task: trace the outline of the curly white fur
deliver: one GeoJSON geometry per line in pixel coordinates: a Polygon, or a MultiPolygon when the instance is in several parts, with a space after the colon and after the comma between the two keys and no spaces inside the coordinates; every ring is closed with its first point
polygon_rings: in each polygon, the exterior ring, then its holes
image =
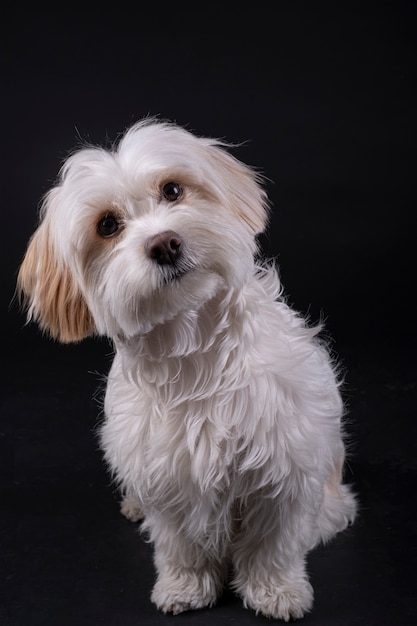
{"type": "Polygon", "coordinates": [[[318,328],[311,328],[285,304],[275,268],[255,263],[255,236],[264,229],[267,216],[266,197],[256,173],[230,155],[220,141],[196,137],[175,125],[146,119],[130,129],[112,151],[88,147],[73,154],[64,165],[59,183],[46,197],[39,226],[30,243],[19,273],[18,288],[27,302],[28,316],[60,341],[77,341],[90,334],[107,335],[114,342],[115,358],[108,378],[101,441],[106,459],[125,496],[121,511],[131,520],[140,520],[154,545],[157,579],[151,598],[162,611],[175,613],[214,604],[233,565],[232,584],[247,606],[267,616],[284,619],[298,618],[311,609],[314,596],[305,571],[305,556],[318,542],[328,540],[355,518],[355,499],[342,480],[344,449],[341,422],[343,410],[336,374],[328,353],[317,337],[318,328]]]}

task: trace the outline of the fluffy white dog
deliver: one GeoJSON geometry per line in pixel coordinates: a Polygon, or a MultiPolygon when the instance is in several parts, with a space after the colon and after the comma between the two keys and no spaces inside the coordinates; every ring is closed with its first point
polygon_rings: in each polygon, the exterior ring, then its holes
{"type": "Polygon", "coordinates": [[[242,596],[245,605],[266,616],[287,620],[300,617],[312,607],[313,592],[305,570],[306,553],[321,541],[326,541],[355,519],[355,498],[342,480],[344,449],[341,421],[343,409],[335,370],[327,351],[317,338],[318,328],[311,328],[284,302],[276,269],[255,263],[256,237],[266,225],[268,203],[257,173],[231,156],[221,141],[197,137],[176,125],[149,119],[132,126],[112,151],[89,146],[71,155],[62,168],[58,184],[45,197],[39,226],[31,240],[18,277],[18,289],[26,304],[29,317],[61,342],[78,341],[89,335],[106,335],[114,343],[115,355],[107,385],[101,443],[107,461],[125,497],[121,510],[132,519],[143,517],[143,526],[153,543],[157,578],[151,598],[160,610],[174,614],[214,604],[230,572],[232,587],[242,596]]]}

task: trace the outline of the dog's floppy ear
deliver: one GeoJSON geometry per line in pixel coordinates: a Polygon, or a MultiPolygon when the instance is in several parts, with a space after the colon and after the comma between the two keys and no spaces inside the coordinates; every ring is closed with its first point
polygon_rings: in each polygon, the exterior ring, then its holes
{"type": "Polygon", "coordinates": [[[222,173],[226,188],[227,198],[232,210],[248,225],[253,235],[257,235],[264,231],[267,223],[268,215],[268,201],[266,193],[261,185],[262,178],[257,172],[234,157],[222,148],[216,145],[211,147],[214,150],[213,155],[217,166],[222,173]]]}
{"type": "Polygon", "coordinates": [[[94,333],[95,327],[91,314],[83,297],[68,267],[57,257],[50,231],[51,227],[46,218],[40,225],[30,240],[27,250],[19,271],[17,282],[17,292],[21,302],[27,307],[27,319],[36,321],[42,330],[47,332],[54,338],[64,343],[77,342],[94,333]]]}

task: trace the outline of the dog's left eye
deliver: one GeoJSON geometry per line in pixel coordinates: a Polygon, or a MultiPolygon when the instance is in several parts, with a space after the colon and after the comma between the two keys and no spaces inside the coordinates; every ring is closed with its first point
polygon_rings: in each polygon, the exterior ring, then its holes
{"type": "Polygon", "coordinates": [[[181,185],[176,182],[172,181],[165,184],[162,188],[162,193],[165,199],[169,201],[169,202],[173,202],[178,200],[182,197],[183,193],[183,189],[181,185]]]}
{"type": "Polygon", "coordinates": [[[105,238],[111,237],[117,233],[120,227],[120,223],[113,214],[107,214],[98,222],[97,227],[97,231],[99,235],[105,238]]]}

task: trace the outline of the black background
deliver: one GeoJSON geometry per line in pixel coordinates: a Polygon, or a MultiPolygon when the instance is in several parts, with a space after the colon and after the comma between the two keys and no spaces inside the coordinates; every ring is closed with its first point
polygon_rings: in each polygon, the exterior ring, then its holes
{"type": "Polygon", "coordinates": [[[78,345],[60,346],[42,337],[35,327],[27,327],[12,300],[17,269],[36,222],[38,202],[54,181],[63,159],[81,140],[105,145],[142,116],[154,115],[173,120],[200,134],[245,143],[233,154],[264,172],[273,209],[269,232],[260,238],[265,255],[276,257],[290,303],[315,321],[323,316],[345,372],[345,394],[352,451],[346,476],[360,494],[361,512],[355,525],[331,544],[310,554],[309,569],[316,594],[315,608],[304,624],[403,626],[416,624],[416,415],[414,222],[411,211],[415,208],[415,5],[411,2],[350,3],[294,2],[276,2],[271,9],[238,6],[215,8],[190,5],[188,12],[173,5],[146,7],[132,5],[93,9],[56,6],[47,11],[18,5],[3,12],[1,47],[1,173],[2,379],[0,437],[0,586],[0,623],[12,626],[95,624],[112,625],[155,624],[251,624],[271,623],[242,608],[240,600],[227,590],[216,608],[172,617],[157,613],[148,599],[154,577],[151,549],[119,514],[117,499],[98,450],[95,430],[99,420],[101,381],[111,362],[110,348],[104,340],[90,340],[78,345]]]}

